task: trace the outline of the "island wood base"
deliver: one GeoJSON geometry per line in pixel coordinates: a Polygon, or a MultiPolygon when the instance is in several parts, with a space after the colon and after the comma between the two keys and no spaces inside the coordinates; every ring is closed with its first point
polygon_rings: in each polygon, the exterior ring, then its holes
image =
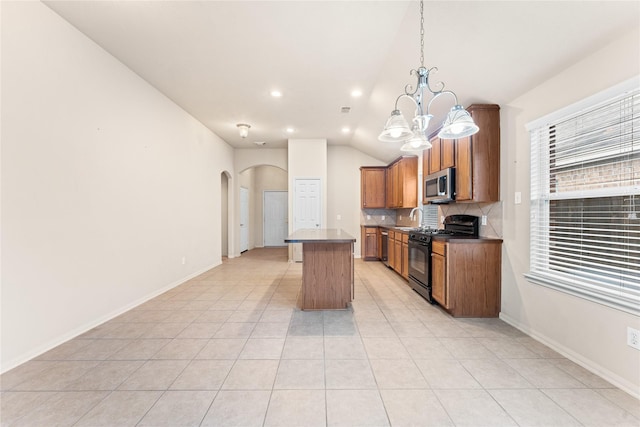
{"type": "Polygon", "coordinates": [[[346,309],[353,297],[353,242],[303,242],[303,272],[301,294],[301,309],[306,310],[339,309],[346,309]]]}

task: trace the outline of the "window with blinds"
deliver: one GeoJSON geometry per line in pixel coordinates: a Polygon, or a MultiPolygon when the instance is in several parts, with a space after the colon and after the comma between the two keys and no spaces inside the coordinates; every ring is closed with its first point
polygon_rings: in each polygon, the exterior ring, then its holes
{"type": "Polygon", "coordinates": [[[529,128],[531,140],[531,193],[530,272],[525,276],[531,281],[636,314],[640,313],[640,90],[635,79],[633,84],[608,92],[605,100],[600,94],[597,102],[581,103],[580,110],[561,117],[557,114],[549,120],[540,120],[529,128]]]}

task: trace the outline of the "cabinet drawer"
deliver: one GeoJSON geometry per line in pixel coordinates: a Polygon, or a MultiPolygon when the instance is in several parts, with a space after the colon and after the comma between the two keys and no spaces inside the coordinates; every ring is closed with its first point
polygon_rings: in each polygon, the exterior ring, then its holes
{"type": "Polygon", "coordinates": [[[432,252],[436,253],[440,255],[445,256],[445,242],[433,240],[432,243],[432,252]]]}
{"type": "Polygon", "coordinates": [[[402,233],[402,242],[404,243],[408,243],[408,239],[409,235],[406,233],[402,233]]]}
{"type": "Polygon", "coordinates": [[[391,240],[395,240],[395,232],[391,230],[389,230],[388,234],[388,238],[391,240]]]}

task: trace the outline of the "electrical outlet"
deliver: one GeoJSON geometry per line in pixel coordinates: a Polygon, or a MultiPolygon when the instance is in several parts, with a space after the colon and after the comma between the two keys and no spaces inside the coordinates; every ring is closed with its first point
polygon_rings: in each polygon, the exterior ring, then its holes
{"type": "Polygon", "coordinates": [[[515,192],[514,201],[515,204],[521,204],[521,199],[522,195],[521,192],[515,192]]]}
{"type": "Polygon", "coordinates": [[[337,220],[341,220],[341,215],[339,214],[337,214],[337,220]]]}
{"type": "Polygon", "coordinates": [[[183,256],[181,261],[183,266],[184,265],[186,264],[186,258],[187,257],[183,256]]]}
{"type": "Polygon", "coordinates": [[[481,218],[481,225],[487,225],[487,217],[486,215],[482,215],[481,218]]]}
{"type": "Polygon", "coordinates": [[[640,331],[630,327],[627,327],[627,343],[629,346],[634,348],[640,350],[640,331]]]}
{"type": "Polygon", "coordinates": [[[399,215],[399,220],[402,220],[402,215],[399,215]]]}
{"type": "Polygon", "coordinates": [[[366,215],[367,220],[371,220],[371,215],[366,215]]]}
{"type": "Polygon", "coordinates": [[[382,215],[381,218],[382,221],[386,220],[385,219],[385,215],[382,215]]]}

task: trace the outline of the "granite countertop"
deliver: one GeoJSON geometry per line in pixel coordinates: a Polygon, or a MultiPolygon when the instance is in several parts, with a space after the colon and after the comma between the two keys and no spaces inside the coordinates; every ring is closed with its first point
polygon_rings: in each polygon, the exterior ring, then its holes
{"type": "Polygon", "coordinates": [[[285,243],[303,243],[307,242],[330,243],[337,243],[354,242],[357,240],[352,236],[340,229],[301,229],[295,231],[285,239],[285,243]]]}

